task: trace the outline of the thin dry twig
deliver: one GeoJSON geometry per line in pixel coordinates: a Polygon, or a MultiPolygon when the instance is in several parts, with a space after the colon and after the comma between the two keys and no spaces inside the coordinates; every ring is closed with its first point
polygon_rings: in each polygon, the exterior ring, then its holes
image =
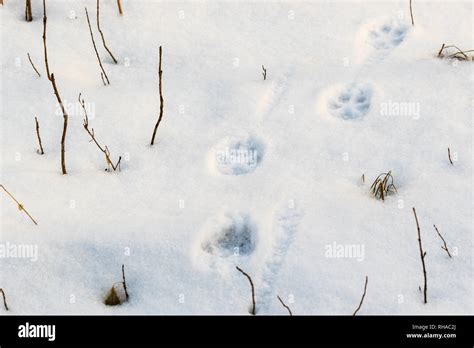
{"type": "Polygon", "coordinates": [[[129,299],[129,295],[127,289],[125,275],[124,268],[124,264],[122,264],[122,270],[123,286],[126,297],[126,301],[127,300],[129,299]]]}
{"type": "Polygon", "coordinates": [[[237,266],[236,265],[236,269],[240,272],[245,276],[246,276],[251,286],[252,296],[252,308],[250,313],[253,315],[257,314],[256,313],[256,309],[255,292],[254,285],[252,280],[250,276],[240,268],[237,266]]]}
{"type": "Polygon", "coordinates": [[[50,74],[49,66],[48,61],[46,41],[46,26],[47,22],[46,9],[46,2],[47,1],[43,0],[43,40],[45,60],[46,70],[48,78],[51,81],[54,93],[61,108],[63,115],[63,128],[61,140],[61,167],[63,175],[67,174],[65,159],[65,143],[67,131],[68,121],[68,115],[65,108],[61,98],[57,87],[55,78],[53,73],[50,74]]]}
{"type": "Polygon", "coordinates": [[[97,0],[97,6],[96,17],[97,27],[99,32],[101,36],[103,45],[106,50],[107,51],[114,62],[116,64],[118,63],[117,59],[114,56],[108,47],[106,43],[104,35],[100,27],[99,20],[100,13],[99,0],[97,0]]]}
{"type": "Polygon", "coordinates": [[[37,73],[38,77],[41,77],[41,74],[40,74],[32,61],[29,53],[27,53],[28,58],[31,65],[36,73],[37,73]]]}
{"type": "Polygon", "coordinates": [[[37,152],[38,154],[43,155],[44,153],[44,152],[40,135],[40,130],[39,123],[37,119],[37,117],[35,117],[36,129],[37,136],[40,148],[37,152]]]}
{"type": "Polygon", "coordinates": [[[448,158],[452,166],[453,164],[454,166],[453,160],[452,162],[450,149],[448,146],[448,158]]]}
{"type": "MultiPolygon", "coordinates": [[[[6,300],[6,298],[4,290],[1,287],[0,290],[1,294],[2,292],[3,301],[6,312],[7,311],[9,310],[6,300]]],[[[3,6],[3,3],[2,4],[3,6]]]]}
{"type": "Polygon", "coordinates": [[[264,81],[266,80],[267,75],[267,71],[265,67],[264,66],[263,64],[262,67],[262,73],[264,81]]]}
{"type": "Polygon", "coordinates": [[[447,244],[445,240],[441,234],[436,226],[437,225],[433,225],[439,237],[440,237],[444,244],[444,246],[441,246],[442,249],[446,251],[449,257],[452,258],[452,257],[447,246],[447,244]]]}
{"type": "Polygon", "coordinates": [[[409,3],[410,7],[410,11],[412,26],[414,26],[414,21],[412,7],[412,0],[410,0],[409,3]]]}
{"type": "Polygon", "coordinates": [[[363,303],[366,293],[368,282],[368,276],[366,276],[364,288],[364,291],[360,301],[359,305],[353,314],[353,316],[355,316],[361,307],[363,303]]]}
{"type": "Polygon", "coordinates": [[[154,145],[155,138],[158,127],[161,121],[163,116],[164,102],[162,90],[162,72],[163,74],[162,67],[162,46],[160,46],[159,49],[159,84],[160,104],[160,112],[159,117],[156,124],[155,125],[151,141],[151,145],[154,145]]]}
{"type": "Polygon", "coordinates": [[[38,224],[35,220],[30,214],[24,207],[22,203],[21,203],[5,188],[3,184],[0,184],[0,187],[14,200],[17,205],[19,210],[24,212],[31,220],[35,225],[39,225],[38,224]]]}
{"type": "Polygon", "coordinates": [[[92,41],[94,50],[99,63],[100,68],[105,77],[106,81],[110,86],[110,82],[106,73],[104,69],[98,52],[97,49],[94,38],[92,30],[88,13],[86,6],[85,8],[86,16],[89,28],[92,41]]]}
{"type": "Polygon", "coordinates": [[[280,297],[280,296],[277,295],[278,300],[279,300],[283,307],[287,309],[289,313],[290,316],[292,316],[292,312],[289,306],[286,305],[280,297]]]}
{"type": "Polygon", "coordinates": [[[423,268],[424,284],[423,292],[424,296],[424,302],[426,305],[427,301],[427,276],[425,262],[426,252],[423,251],[421,238],[421,234],[418,220],[415,208],[413,206],[413,211],[415,218],[417,227],[418,239],[420,255],[422,263],[423,268]]]}
{"type": "Polygon", "coordinates": [[[47,1],[43,0],[43,37],[42,35],[43,40],[44,54],[45,60],[45,64],[47,76],[48,79],[51,80],[51,75],[49,69],[48,57],[47,53],[46,36],[47,21],[46,10],[46,2],[47,1]]]}
{"type": "Polygon", "coordinates": [[[120,170],[121,155],[116,164],[113,163],[110,157],[110,152],[107,146],[102,147],[97,140],[95,136],[94,130],[93,128],[89,129],[89,121],[87,111],[85,105],[84,98],[81,99],[81,92],[78,98],[78,100],[83,110],[84,114],[83,126],[86,131],[90,136],[92,141],[96,144],[100,151],[104,153],[106,162],[107,163],[107,167],[106,171],[109,171],[110,167],[112,167],[113,171],[120,170]]]}

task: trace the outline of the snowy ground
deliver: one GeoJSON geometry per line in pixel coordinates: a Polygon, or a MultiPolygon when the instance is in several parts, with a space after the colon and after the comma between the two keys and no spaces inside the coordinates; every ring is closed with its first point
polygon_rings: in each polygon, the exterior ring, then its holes
{"type": "Polygon", "coordinates": [[[436,59],[441,43],[454,44],[466,50],[474,48],[472,1],[429,2],[413,1],[415,27],[411,25],[408,1],[210,2],[123,1],[124,15],[119,17],[115,1],[101,1],[101,25],[110,48],[120,63],[115,65],[104,50],[95,26],[95,1],[48,1],[48,61],[70,115],[66,146],[67,176],[60,173],[60,141],[63,121],[44,67],[40,1],[33,1],[33,22],[24,21],[24,1],[5,0],[1,12],[1,182],[39,222],[36,227],[5,193],[1,193],[0,287],[5,290],[11,314],[248,314],[251,292],[246,278],[234,269],[236,264],[252,276],[256,287],[258,314],[287,314],[277,299],[278,294],[296,314],[352,314],[359,303],[367,274],[369,281],[361,314],[473,314],[472,158],[473,63],[436,59]],[[121,172],[105,172],[105,160],[82,127],[83,116],[76,97],[82,91],[98,140],[109,147],[114,160],[123,155],[121,172]],[[121,280],[121,264],[125,264],[130,301],[116,307],[106,307],[102,300],[113,283],[121,280]],[[377,175],[391,169],[398,192],[382,202],[370,196],[369,187],[377,175]],[[149,144],[159,108],[158,79],[158,46],[163,45],[164,116],[153,148],[149,144]],[[412,206],[418,211],[428,274],[428,304],[422,304],[423,277],[412,206]],[[91,16],[96,42],[111,84],[103,87],[84,12],[85,4],[91,16]],[[37,247],[37,258],[12,257],[11,250],[25,244],[37,247]],[[45,154],[38,155],[34,116],[38,116],[45,154]],[[432,225],[438,226],[454,256],[449,259],[432,225]],[[359,254],[336,257],[338,249],[353,245],[359,254]],[[27,51],[43,76],[39,79],[28,62],[27,51]],[[446,155],[449,146],[455,161],[452,167],[446,155]],[[261,64],[266,66],[269,76],[263,82],[261,64]]]}

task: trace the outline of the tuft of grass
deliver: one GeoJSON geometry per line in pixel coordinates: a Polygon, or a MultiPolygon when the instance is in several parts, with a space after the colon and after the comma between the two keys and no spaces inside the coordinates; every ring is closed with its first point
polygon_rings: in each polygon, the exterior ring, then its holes
{"type": "Polygon", "coordinates": [[[394,180],[390,170],[386,173],[382,173],[377,176],[370,188],[372,194],[375,198],[380,199],[384,201],[386,197],[390,194],[398,192],[394,184],[394,180]]]}
{"type": "Polygon", "coordinates": [[[443,58],[460,60],[461,61],[472,61],[474,60],[474,56],[472,53],[474,50],[468,50],[464,51],[454,45],[447,45],[443,43],[440,50],[439,51],[437,57],[443,59],[443,58]]]}
{"type": "Polygon", "coordinates": [[[121,303],[120,299],[116,291],[114,286],[112,286],[108,293],[104,302],[105,305],[110,306],[120,305],[121,303]]]}

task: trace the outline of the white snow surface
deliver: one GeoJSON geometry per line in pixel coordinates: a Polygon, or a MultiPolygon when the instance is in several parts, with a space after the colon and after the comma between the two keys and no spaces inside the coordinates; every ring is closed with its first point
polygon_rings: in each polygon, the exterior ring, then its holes
{"type": "Polygon", "coordinates": [[[1,191],[1,246],[36,245],[37,260],[7,256],[0,257],[0,286],[5,291],[11,314],[247,314],[251,299],[249,282],[234,266],[251,274],[256,288],[258,314],[288,315],[277,299],[278,294],[296,314],[352,314],[357,307],[368,275],[367,294],[359,314],[473,314],[472,146],[473,64],[436,58],[441,43],[454,44],[466,50],[474,48],[472,1],[413,1],[415,27],[411,25],[408,1],[223,2],[123,1],[124,15],[119,17],[115,1],[101,1],[101,26],[109,47],[120,62],[115,66],[103,47],[95,23],[95,1],[47,0],[49,64],[69,113],[66,152],[67,176],[60,171],[60,142],[63,119],[45,71],[42,36],[42,5],[33,0],[33,22],[24,21],[24,2],[7,0],[1,8],[1,182],[39,222],[36,227],[7,195],[1,191]],[[89,111],[89,122],[101,144],[107,145],[115,162],[122,155],[121,172],[107,172],[104,158],[82,127],[83,115],[77,99],[81,91],[89,111]],[[371,196],[369,187],[378,174],[391,170],[398,191],[382,202],[371,196]],[[113,283],[122,280],[120,265],[124,264],[130,300],[120,306],[106,307],[102,301],[113,283]],[[164,115],[153,147],[149,144],[159,112],[158,47],[163,46],[164,115]],[[412,207],[416,207],[425,251],[428,280],[428,304],[422,304],[423,274],[412,207]],[[88,7],[96,43],[111,85],[103,86],[83,8],[88,7]],[[331,258],[327,250],[354,244],[362,254],[331,258]],[[38,155],[34,117],[38,117],[45,155],[38,155]],[[449,259],[434,228],[436,224],[454,257],[449,259]],[[41,74],[39,79],[28,62],[28,52],[41,74]],[[400,105],[412,105],[407,115],[398,114],[400,105]],[[455,159],[453,167],[448,161],[447,147],[455,159]],[[267,68],[267,79],[263,81],[261,66],[267,68]],[[233,149],[241,152],[242,157],[229,155],[233,149]]]}

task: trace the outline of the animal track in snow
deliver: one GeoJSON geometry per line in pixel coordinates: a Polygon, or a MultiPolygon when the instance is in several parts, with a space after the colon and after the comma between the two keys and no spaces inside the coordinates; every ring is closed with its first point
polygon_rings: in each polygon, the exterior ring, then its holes
{"type": "Polygon", "coordinates": [[[284,264],[288,252],[294,240],[300,222],[303,216],[303,212],[298,208],[293,206],[290,208],[286,206],[275,213],[275,219],[272,231],[274,240],[272,250],[263,266],[259,280],[260,285],[256,295],[259,298],[260,308],[265,310],[268,309],[269,304],[273,302],[275,298],[275,286],[280,270],[284,264]]]}
{"type": "Polygon", "coordinates": [[[402,22],[393,19],[393,20],[375,24],[369,29],[368,36],[368,41],[370,45],[377,49],[386,50],[391,49],[399,45],[404,39],[407,33],[409,26],[402,22]]]}
{"type": "Polygon", "coordinates": [[[251,254],[255,250],[256,234],[256,228],[249,215],[242,213],[230,213],[228,212],[211,221],[209,221],[205,228],[204,236],[201,242],[201,249],[208,254],[220,257],[247,255],[251,254]]]}
{"type": "Polygon", "coordinates": [[[213,147],[210,154],[210,163],[213,168],[222,174],[227,175],[240,175],[249,173],[254,171],[263,158],[264,148],[261,142],[254,137],[247,134],[242,135],[235,135],[226,137],[213,147]]]}
{"type": "Polygon", "coordinates": [[[328,91],[323,97],[327,109],[332,115],[345,120],[357,119],[363,117],[369,111],[371,102],[372,92],[370,87],[364,84],[356,83],[344,86],[339,86],[328,91]]]}
{"type": "Polygon", "coordinates": [[[290,79],[293,72],[292,68],[288,68],[288,69],[277,76],[271,81],[267,81],[271,83],[270,84],[265,93],[260,99],[257,108],[257,113],[262,117],[266,116],[281,100],[288,88],[290,83],[290,79]]]}

